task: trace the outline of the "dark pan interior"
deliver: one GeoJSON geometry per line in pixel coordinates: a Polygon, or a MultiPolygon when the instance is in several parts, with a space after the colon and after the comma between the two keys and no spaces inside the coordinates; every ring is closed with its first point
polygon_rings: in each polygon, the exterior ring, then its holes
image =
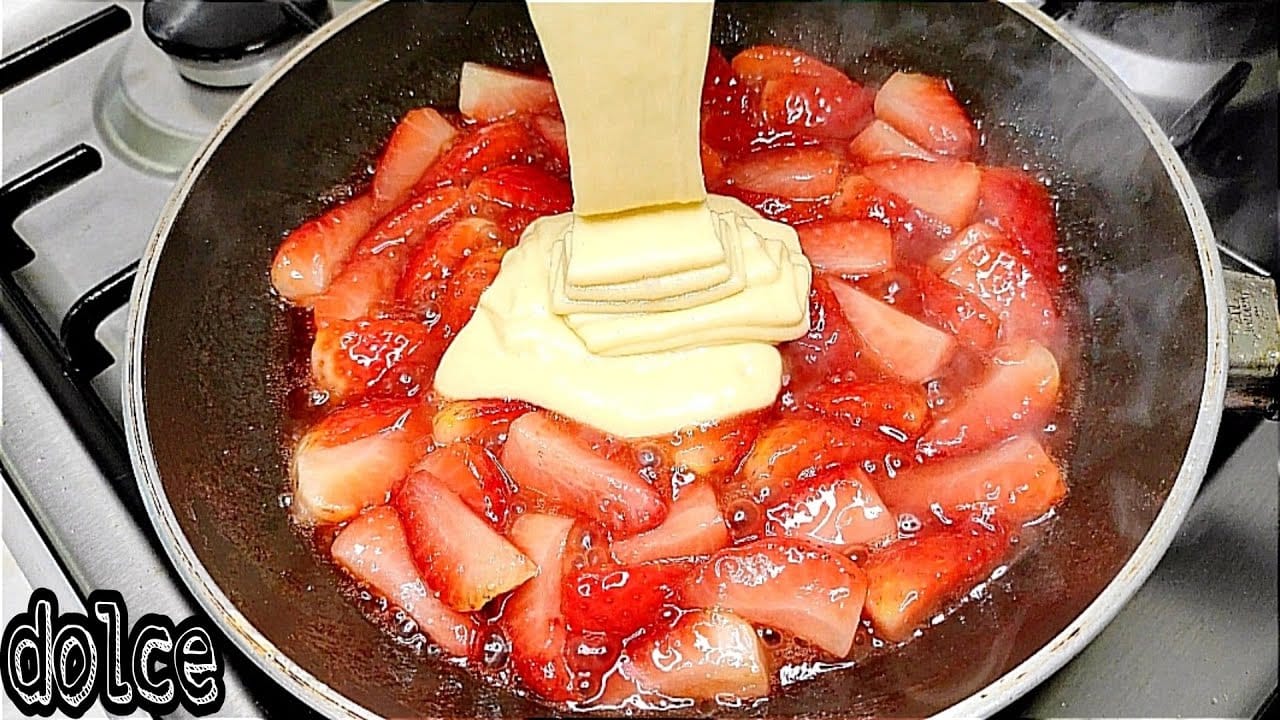
{"type": "MultiPolygon", "coordinates": [[[[1168,176],[1137,125],[1092,73],[1059,44],[1008,9],[995,4],[719,4],[715,39],[728,53],[754,42],[780,42],[808,50],[876,83],[894,66],[947,75],[993,136],[991,154],[1016,159],[1029,150],[1060,179],[1062,221],[1071,252],[1083,345],[1075,366],[1078,418],[1068,454],[1072,493],[1039,547],[1025,554],[982,601],[972,603],[901,652],[791,687],[751,714],[827,717],[876,713],[920,716],[956,703],[1029,656],[1063,628],[1108,584],[1147,530],[1170,490],[1192,435],[1206,359],[1205,301],[1191,229],[1168,176]]],[[[291,333],[299,332],[269,290],[267,268],[282,233],[322,208],[322,199],[362,169],[404,109],[423,104],[453,105],[460,63],[466,59],[517,66],[539,61],[536,40],[522,4],[392,4],[377,8],[298,63],[232,129],[193,185],[156,266],[144,328],[145,417],[164,489],[187,538],[214,580],[255,627],[296,664],[367,709],[388,716],[530,715],[550,712],[391,641],[338,591],[338,575],[293,532],[277,499],[286,486],[287,431],[284,421],[291,333]]]]}

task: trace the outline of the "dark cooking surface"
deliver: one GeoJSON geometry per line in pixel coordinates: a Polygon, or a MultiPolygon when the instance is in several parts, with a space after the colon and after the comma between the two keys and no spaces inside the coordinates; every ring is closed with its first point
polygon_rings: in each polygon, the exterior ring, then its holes
{"type": "MultiPolygon", "coordinates": [[[[302,61],[230,134],[197,182],[175,224],[156,272],[144,343],[146,412],[162,480],[186,535],[216,581],[248,619],[296,662],[367,708],[390,715],[433,713],[473,706],[527,714],[533,707],[498,690],[469,683],[461,670],[431,663],[392,643],[335,592],[336,574],[296,541],[276,503],[284,478],[281,419],[283,379],[250,368],[282,366],[288,349],[284,313],[268,298],[266,269],[279,234],[319,208],[317,198],[335,185],[384,137],[396,115],[415,104],[452,102],[460,60],[518,63],[533,56],[537,46],[521,7],[476,6],[471,30],[460,32],[468,5],[390,5],[370,14],[302,61]],[[495,42],[515,51],[497,55],[495,42]]],[[[716,41],[730,49],[770,38],[752,29],[761,20],[781,31],[776,39],[848,67],[863,48],[877,48],[866,65],[874,77],[878,60],[951,76],[961,96],[980,99],[978,116],[1017,121],[1025,140],[1084,186],[1063,208],[1067,240],[1075,251],[1081,297],[1091,321],[1085,333],[1083,404],[1072,457],[1073,491],[1043,550],[1028,555],[986,602],[975,603],[896,657],[880,659],[848,675],[830,674],[768,704],[771,714],[833,715],[891,706],[904,713],[930,712],[959,700],[1029,655],[1087,605],[1141,539],[1177,471],[1192,426],[1204,364],[1204,313],[1198,267],[1185,218],[1160,164],[1117,102],[1060,47],[1002,7],[859,5],[721,6],[716,41]]]]}

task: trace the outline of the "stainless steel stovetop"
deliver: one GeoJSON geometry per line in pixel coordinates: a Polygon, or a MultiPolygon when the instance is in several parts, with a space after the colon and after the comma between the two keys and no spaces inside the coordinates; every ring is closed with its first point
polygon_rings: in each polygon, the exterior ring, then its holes
{"type": "MultiPolygon", "coordinates": [[[[0,104],[1,180],[5,185],[60,155],[66,174],[86,176],[24,211],[0,206],[0,214],[34,251],[35,259],[14,273],[17,288],[30,299],[32,310],[54,328],[81,297],[97,288],[96,300],[80,303],[66,336],[78,351],[74,379],[90,378],[102,416],[119,416],[119,364],[93,375],[100,365],[85,350],[95,336],[113,357],[124,347],[125,313],[111,303],[127,289],[127,274],[103,292],[100,284],[138,259],[180,167],[239,91],[209,89],[186,82],[140,30],[141,2],[120,2],[133,26],[39,76],[4,92],[0,104]],[[82,142],[93,149],[63,156],[82,142]],[[106,318],[93,332],[96,314],[106,318]]],[[[1220,435],[1211,474],[1167,556],[1140,592],[1085,652],[1008,712],[1009,716],[1248,717],[1260,714],[1277,687],[1277,490],[1280,478],[1280,426],[1228,416],[1220,435]]],[[[1253,70],[1188,143],[1185,154],[1230,267],[1243,263],[1274,274],[1277,267],[1277,63],[1274,16],[1267,7],[1218,4],[1131,5],[1057,2],[1045,4],[1135,90],[1172,135],[1196,126],[1179,117],[1243,59],[1253,70]]],[[[4,544],[19,572],[5,577],[4,619],[26,604],[25,586],[54,588],[64,608],[75,606],[94,588],[117,588],[135,615],[153,611],[180,618],[199,612],[151,539],[150,527],[131,511],[127,470],[94,454],[59,407],[57,389],[37,362],[19,351],[15,326],[0,329],[2,424],[0,428],[4,544]]],[[[5,0],[0,18],[0,55],[7,55],[109,6],[105,3],[5,0]]],[[[294,717],[309,713],[243,660],[233,659],[222,716],[294,717]]],[[[25,260],[9,247],[0,227],[0,273],[25,260]]],[[[74,406],[72,420],[94,409],[74,406]]],[[[124,23],[119,13],[105,22],[124,23]]]]}

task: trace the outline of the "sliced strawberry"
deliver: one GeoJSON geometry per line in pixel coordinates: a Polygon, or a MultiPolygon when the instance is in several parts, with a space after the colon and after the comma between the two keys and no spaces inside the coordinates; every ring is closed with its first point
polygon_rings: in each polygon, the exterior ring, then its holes
{"type": "Polygon", "coordinates": [[[317,330],[311,353],[311,371],[316,386],[338,399],[365,396],[415,397],[429,383],[444,348],[420,321],[385,318],[352,321],[336,320],[317,330]]]}
{"type": "Polygon", "coordinates": [[[874,95],[842,73],[834,70],[813,77],[795,74],[765,80],[761,88],[760,109],[765,124],[772,129],[786,129],[804,135],[826,138],[849,139],[863,129],[872,119],[872,104],[874,95]]]}
{"type": "Polygon", "coordinates": [[[822,219],[828,212],[830,205],[830,198],[808,199],[797,199],[783,198],[775,195],[748,190],[744,187],[723,183],[719,189],[724,194],[738,198],[762,214],[766,218],[795,226],[822,219]]]}
{"type": "Polygon", "coordinates": [[[429,409],[415,401],[389,400],[372,400],[338,409],[318,422],[302,437],[295,450],[292,463],[293,509],[304,522],[336,523],[349,519],[365,508],[386,503],[393,491],[430,442],[429,409]]]}
{"type": "Polygon", "coordinates": [[[733,58],[732,69],[747,85],[762,86],[766,81],[791,76],[814,77],[841,75],[840,71],[801,51],[787,47],[768,45],[756,45],[743,50],[733,58]]]}
{"type": "Polygon", "coordinates": [[[971,390],[952,408],[936,420],[921,440],[921,446],[931,455],[971,451],[985,447],[1020,430],[1031,429],[1046,420],[1056,407],[1059,394],[1059,369],[1055,358],[1049,350],[1035,341],[1023,341],[998,348],[993,354],[990,367],[977,386],[971,390]]]}
{"type": "Polygon", "coordinates": [[[896,309],[865,294],[842,282],[832,281],[831,287],[845,317],[877,364],[885,370],[908,382],[920,383],[937,375],[954,350],[956,343],[951,335],[927,325],[896,309]]]}
{"type": "Polygon", "coordinates": [[[1008,546],[1007,535],[997,527],[988,528],[972,523],[927,531],[915,537],[896,542],[870,556],[864,564],[868,586],[865,608],[877,635],[894,642],[908,640],[919,627],[964,595],[972,586],[987,576],[1001,559],[1008,546]]]}
{"type": "Polygon", "coordinates": [[[807,224],[797,230],[805,254],[815,269],[838,274],[858,275],[885,271],[893,266],[893,243],[891,233],[885,225],[871,220],[830,220],[807,224]]]}
{"type": "Polygon", "coordinates": [[[578,696],[574,673],[565,657],[569,633],[561,611],[563,592],[563,561],[568,537],[573,525],[572,519],[542,514],[526,514],[518,517],[513,524],[510,533],[511,542],[537,565],[537,575],[515,591],[508,600],[503,611],[501,625],[511,644],[513,665],[517,674],[526,685],[543,698],[554,701],[564,701],[578,696]]]}
{"type": "MultiPolygon", "coordinates": [[[[736,492],[726,493],[726,499],[745,493],[755,503],[768,506],[785,499],[797,490],[799,479],[812,477],[822,469],[862,455],[870,447],[871,433],[856,432],[819,417],[789,415],[778,419],[764,429],[738,469],[734,479],[740,486],[736,492]]],[[[739,538],[745,536],[760,519],[728,517],[732,529],[739,538]]]]}
{"type": "Polygon", "coordinates": [[[400,514],[415,564],[429,585],[446,605],[460,611],[477,611],[495,597],[518,587],[537,574],[537,566],[467,506],[458,496],[446,489],[443,483],[429,473],[419,471],[408,477],[396,495],[395,505],[400,514]]]}
{"type": "Polygon", "coordinates": [[[688,561],[656,561],[636,564],[591,566],[571,573],[566,577],[562,605],[565,619],[572,628],[607,633],[625,637],[659,620],[659,615],[665,606],[675,604],[681,587],[693,570],[693,563],[688,561]]]}
{"type": "Polygon", "coordinates": [[[519,164],[538,164],[545,159],[547,151],[540,139],[520,118],[510,118],[489,124],[458,138],[420,180],[415,189],[420,192],[446,184],[464,184],[472,178],[497,167],[519,164]]]}
{"type": "Polygon", "coordinates": [[[601,457],[566,432],[563,427],[541,412],[524,414],[511,423],[508,439],[502,450],[501,462],[519,486],[535,491],[576,515],[605,525],[619,538],[657,527],[666,517],[667,509],[658,493],[643,480],[620,464],[601,457]]]}
{"type": "Polygon", "coordinates": [[[709,50],[701,94],[701,103],[703,107],[730,110],[745,110],[743,99],[745,95],[745,86],[721,50],[713,45],[709,50]]]}
{"type": "Polygon", "coordinates": [[[458,131],[449,121],[432,108],[418,108],[408,112],[396,126],[376,167],[373,183],[374,210],[379,216],[407,201],[416,183],[450,143],[456,138],[458,131]]]}
{"type": "Polygon", "coordinates": [[[847,175],[831,201],[830,214],[835,217],[857,220],[874,220],[889,227],[893,236],[896,254],[915,263],[922,261],[936,251],[951,235],[950,228],[897,195],[881,187],[862,175],[847,175]]]}
{"type": "Polygon", "coordinates": [[[918,268],[915,277],[916,286],[920,288],[922,300],[922,317],[931,324],[952,333],[967,346],[982,349],[995,345],[999,330],[999,321],[993,312],[974,294],[944,279],[924,268],[918,268]]]}
{"type": "Polygon", "coordinates": [[[835,193],[840,181],[840,158],[835,153],[819,148],[786,148],[752,153],[728,164],[725,169],[724,181],[726,185],[739,187],[748,191],[794,200],[817,200],[835,193]]]}
{"type": "Polygon", "coordinates": [[[834,468],[805,483],[805,487],[786,501],[766,510],[765,534],[786,537],[827,547],[835,552],[848,552],[881,544],[893,536],[897,528],[896,516],[890,513],[865,474],[856,469],[834,468]]]}
{"type": "Polygon", "coordinates": [[[983,520],[994,518],[1012,525],[1034,520],[1047,512],[1065,496],[1067,489],[1058,466],[1035,439],[1029,436],[1020,436],[978,453],[929,462],[917,467],[900,471],[895,478],[882,481],[877,488],[888,507],[896,513],[910,513],[923,520],[935,515],[950,520],[953,513],[978,512],[983,520]]]}
{"type": "Polygon", "coordinates": [[[276,253],[271,270],[272,285],[280,295],[293,302],[306,302],[327,290],[330,284],[347,263],[360,239],[365,235],[377,220],[372,195],[364,194],[333,207],[320,216],[306,222],[287,234],[276,253]]]}
{"type": "Polygon", "coordinates": [[[700,146],[700,157],[705,185],[709,188],[717,187],[723,179],[725,168],[724,162],[719,152],[703,141],[700,146]]]}
{"type": "Polygon", "coordinates": [[[316,298],[314,307],[317,324],[322,325],[332,320],[355,320],[372,314],[394,299],[396,285],[411,255],[435,229],[447,222],[458,211],[463,193],[457,188],[442,188],[414,198],[393,212],[359,241],[351,260],[324,294],[316,298]]]}
{"type": "Polygon", "coordinates": [[[804,406],[827,418],[847,423],[852,427],[877,431],[901,442],[918,437],[929,419],[928,397],[923,385],[889,380],[827,383],[806,394],[803,399],[804,406]]]}
{"type": "Polygon", "coordinates": [[[435,450],[427,455],[414,466],[413,472],[426,472],[436,479],[442,487],[458,496],[473,512],[482,517],[495,527],[502,527],[506,519],[510,491],[495,457],[482,446],[466,442],[456,442],[435,450]]]}
{"type": "Polygon", "coordinates": [[[942,277],[976,297],[996,315],[1000,325],[999,335],[1003,341],[1034,339],[1051,345],[1060,331],[1051,293],[1028,266],[1021,254],[1007,239],[999,235],[990,236],[990,230],[983,230],[984,240],[974,241],[975,233],[966,232],[957,238],[956,244],[943,250],[939,257],[939,262],[954,256],[955,260],[941,271],[942,277]]]}
{"type": "Polygon", "coordinates": [[[529,114],[558,111],[556,96],[550,79],[535,77],[473,62],[463,62],[460,78],[458,108],[463,114],[472,119],[484,122],[492,121],[512,114],[523,113],[529,114]]]}
{"type": "Polygon", "coordinates": [[[788,389],[800,395],[813,385],[850,370],[859,365],[858,353],[859,349],[853,330],[844,316],[827,280],[823,276],[815,275],[811,281],[809,331],[801,338],[782,344],[780,348],[788,381],[788,389]]]}
{"type": "Polygon", "coordinates": [[[541,215],[568,212],[572,206],[573,199],[572,192],[568,183],[540,168],[523,165],[508,165],[491,170],[472,181],[468,188],[468,197],[481,201],[493,202],[505,207],[528,210],[541,215]]]}
{"type": "Polygon", "coordinates": [[[453,275],[445,280],[436,300],[440,315],[435,327],[447,340],[453,338],[474,315],[480,296],[492,283],[499,271],[505,248],[486,247],[476,252],[464,260],[453,275]]]}
{"type": "Polygon", "coordinates": [[[973,163],[934,162],[912,159],[904,159],[866,166],[862,173],[870,180],[954,228],[960,228],[970,220],[977,206],[981,173],[973,163]]]}
{"type": "Polygon", "coordinates": [[[694,702],[738,703],[767,696],[769,692],[769,667],[764,648],[751,624],[735,614],[718,608],[685,613],[669,630],[655,630],[654,635],[638,638],[628,650],[629,662],[622,665],[614,683],[626,687],[606,694],[605,700],[623,700],[630,693],[645,697],[645,707],[687,707],[694,702]]]}
{"type": "Polygon", "coordinates": [[[692,557],[709,554],[729,544],[730,538],[718,505],[715,493],[708,484],[698,483],[684,490],[672,504],[666,520],[654,529],[614,542],[609,548],[619,563],[634,564],[654,560],[679,557],[692,557]]]}
{"type": "Polygon", "coordinates": [[[852,647],[868,584],[862,571],[848,558],[800,542],[775,538],[724,549],[702,564],[688,582],[682,596],[685,603],[694,607],[719,607],[741,616],[751,622],[785,631],[810,642],[836,658],[846,657],[852,647]]]}
{"type": "Polygon", "coordinates": [[[763,418],[763,412],[752,412],[702,424],[685,427],[665,437],[666,442],[665,453],[671,466],[687,470],[701,477],[716,477],[732,472],[758,435],[763,418]]]}
{"type": "Polygon", "coordinates": [[[449,608],[431,593],[414,565],[399,516],[389,506],[379,506],[365,512],[351,521],[334,539],[330,550],[334,560],[353,577],[404,611],[427,637],[449,655],[466,657],[476,636],[477,624],[474,618],[449,608]]]}
{"type": "Polygon", "coordinates": [[[463,441],[475,442],[483,446],[491,446],[504,441],[511,421],[533,409],[530,404],[517,400],[482,399],[455,401],[444,404],[436,414],[433,421],[433,434],[435,442],[442,444],[463,441]]]}
{"type": "Polygon", "coordinates": [[[848,151],[851,157],[858,162],[865,165],[903,158],[911,158],[923,160],[936,160],[936,156],[915,143],[882,120],[874,120],[851,141],[848,151]]]}
{"type": "Polygon", "coordinates": [[[740,79],[718,48],[712,47],[709,53],[702,92],[701,115],[701,139],[708,147],[727,157],[734,157],[747,152],[759,133],[752,120],[757,93],[740,79]]]}
{"type": "Polygon", "coordinates": [[[538,115],[532,119],[533,128],[539,135],[556,165],[555,169],[562,173],[567,173],[570,168],[566,129],[563,121],[557,118],[545,115],[538,115]]]}
{"type": "Polygon", "coordinates": [[[934,153],[961,159],[969,157],[977,145],[976,131],[966,112],[953,95],[946,80],[925,75],[896,72],[882,86],[875,97],[874,108],[877,118],[886,122],[917,144],[934,153]]]}
{"type": "Polygon", "coordinates": [[[1021,249],[1031,270],[1055,293],[1060,286],[1061,276],[1054,202],[1045,185],[1029,174],[1017,168],[995,167],[983,167],[977,217],[1004,231],[1021,249]]]}
{"type": "Polygon", "coordinates": [[[435,300],[443,280],[458,270],[460,264],[472,254],[492,248],[506,248],[514,244],[513,237],[491,220],[477,217],[467,217],[452,222],[435,231],[430,238],[417,249],[396,286],[396,299],[414,309],[422,309],[430,302],[435,300]]]}

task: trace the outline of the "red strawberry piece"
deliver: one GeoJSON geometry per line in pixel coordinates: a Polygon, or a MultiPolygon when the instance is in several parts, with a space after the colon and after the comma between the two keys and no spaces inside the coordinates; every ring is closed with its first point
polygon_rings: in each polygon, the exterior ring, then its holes
{"type": "Polygon", "coordinates": [[[732,612],[756,624],[776,628],[808,641],[832,656],[839,658],[846,656],[852,647],[867,588],[867,581],[861,569],[846,557],[799,542],[775,538],[724,549],[701,565],[686,586],[682,597],[686,604],[696,607],[718,607],[732,612]]]}
{"type": "Polygon", "coordinates": [[[1051,293],[1031,270],[1021,253],[1006,238],[980,226],[973,226],[939,254],[937,262],[942,263],[952,256],[956,258],[939,273],[943,278],[977,297],[998,319],[1000,325],[999,336],[1003,340],[1035,339],[1051,345],[1060,331],[1051,293]]]}
{"type": "Polygon", "coordinates": [[[562,120],[546,115],[537,115],[531,121],[534,129],[542,140],[556,164],[554,169],[562,173],[567,173],[570,167],[566,128],[562,120]]]}
{"type": "Polygon", "coordinates": [[[805,482],[805,486],[788,500],[766,510],[765,534],[786,537],[826,547],[835,552],[848,552],[878,545],[892,538],[897,528],[896,518],[886,507],[866,475],[857,469],[836,468],[805,482]]]}
{"type": "Polygon", "coordinates": [[[872,119],[872,94],[840,72],[834,70],[814,77],[794,74],[766,80],[761,88],[760,109],[765,124],[772,129],[786,129],[801,135],[828,138],[848,139],[861,131],[872,119]]]}
{"type": "Polygon", "coordinates": [[[770,194],[752,191],[740,186],[722,184],[718,190],[724,194],[738,198],[769,219],[795,226],[822,219],[828,211],[830,204],[829,198],[809,199],[795,199],[783,198],[770,194]]]}
{"type": "Polygon", "coordinates": [[[798,229],[799,239],[805,254],[815,269],[838,274],[859,275],[884,271],[893,266],[893,243],[891,233],[885,225],[872,220],[829,220],[807,224],[798,229]]]}
{"type": "Polygon", "coordinates": [[[326,291],[333,279],[347,263],[357,244],[377,220],[372,195],[364,194],[333,207],[320,216],[306,222],[287,234],[276,253],[271,270],[272,285],[280,295],[291,301],[303,303],[326,291]]]}
{"type": "Polygon", "coordinates": [[[994,313],[974,294],[940,277],[930,270],[918,268],[915,274],[915,285],[920,289],[922,305],[921,309],[922,317],[935,326],[950,332],[968,346],[981,349],[988,348],[995,344],[999,330],[999,323],[994,313]]]}
{"type": "Polygon", "coordinates": [[[664,607],[675,604],[680,587],[692,571],[693,563],[686,561],[658,562],[623,565],[607,565],[590,567],[570,573],[566,578],[562,602],[564,617],[571,628],[608,633],[625,637],[644,627],[657,622],[664,607]]]}
{"type": "Polygon", "coordinates": [[[420,192],[446,184],[464,184],[472,178],[497,167],[520,164],[530,165],[542,162],[546,156],[547,151],[540,139],[521,119],[509,118],[484,126],[457,139],[421,179],[415,189],[420,192]]]}
{"type": "Polygon", "coordinates": [[[1058,252],[1057,227],[1053,201],[1045,185],[1029,174],[1016,168],[984,167],[981,173],[978,213],[980,219],[1004,231],[1021,249],[1031,270],[1055,293],[1061,284],[1060,258],[1058,252]]]}
{"type": "Polygon", "coordinates": [[[950,357],[956,346],[955,339],[947,333],[932,327],[840,281],[832,281],[831,288],[849,325],[854,328],[868,354],[882,369],[908,382],[919,383],[936,376],[950,357]]]}
{"type": "Polygon", "coordinates": [[[954,513],[975,513],[985,522],[992,518],[1012,524],[1027,522],[1043,515],[1065,496],[1067,489],[1058,466],[1033,437],[1020,436],[978,453],[925,462],[922,466],[901,470],[895,478],[882,480],[877,488],[888,507],[896,513],[909,513],[923,520],[935,515],[952,522],[954,513]]]}
{"type": "Polygon", "coordinates": [[[409,258],[433,231],[452,218],[462,201],[462,192],[455,188],[443,188],[414,198],[393,212],[360,240],[350,261],[324,294],[317,297],[313,305],[317,322],[321,326],[332,320],[354,320],[373,314],[394,299],[396,286],[409,258]]]}
{"type": "Polygon", "coordinates": [[[611,530],[616,537],[625,537],[657,526],[666,519],[667,509],[660,495],[637,475],[619,463],[600,456],[542,412],[524,414],[511,423],[507,442],[502,448],[501,462],[520,488],[532,490],[577,516],[602,524],[611,530]]]}
{"type": "Polygon", "coordinates": [[[755,152],[729,163],[725,169],[724,181],[727,185],[784,199],[799,200],[814,200],[829,196],[835,192],[840,183],[840,158],[836,154],[821,148],[786,148],[755,152]]]}
{"type": "Polygon", "coordinates": [[[981,173],[974,164],[965,162],[957,163],[904,159],[864,167],[863,174],[870,180],[954,228],[960,228],[970,220],[977,206],[981,173]]]}
{"type": "Polygon", "coordinates": [[[912,141],[931,152],[960,159],[969,158],[977,144],[976,132],[966,112],[954,96],[945,80],[927,75],[897,72],[890,77],[875,95],[874,109],[876,117],[894,127],[912,141]]]}
{"type": "Polygon", "coordinates": [[[457,335],[474,314],[481,295],[492,283],[498,274],[505,248],[488,247],[480,250],[465,259],[454,274],[445,280],[436,298],[440,315],[434,326],[447,340],[457,335]]]}
{"type": "Polygon", "coordinates": [[[514,244],[513,237],[491,220],[477,217],[466,217],[448,224],[435,231],[430,238],[417,249],[396,286],[396,299],[414,309],[421,309],[435,299],[443,280],[456,272],[463,261],[473,254],[495,248],[505,248],[514,244]]]}
{"type": "Polygon", "coordinates": [[[659,559],[707,555],[729,544],[730,538],[713,491],[708,484],[700,483],[684,489],[672,504],[666,520],[656,528],[613,543],[610,547],[612,554],[622,564],[634,564],[659,559]]]}
{"type": "Polygon", "coordinates": [[[810,316],[809,329],[805,336],[781,345],[780,349],[784,362],[784,370],[788,378],[788,387],[793,393],[802,394],[812,385],[855,368],[861,363],[858,358],[859,348],[853,330],[844,316],[827,280],[822,276],[816,275],[812,278],[810,294],[810,316]]]}
{"type": "Polygon", "coordinates": [[[740,485],[725,496],[731,507],[727,509],[726,517],[734,534],[739,537],[747,536],[761,520],[757,517],[737,518],[733,512],[742,503],[733,501],[733,497],[745,493],[749,499],[757,504],[769,506],[786,499],[797,489],[800,480],[813,476],[823,469],[860,455],[869,448],[871,434],[857,432],[820,417],[789,415],[778,419],[764,428],[750,451],[743,460],[733,480],[740,485]]]}
{"type": "Polygon", "coordinates": [[[510,642],[514,669],[525,685],[544,698],[553,701],[565,701],[578,696],[574,670],[570,668],[566,656],[569,633],[561,611],[563,592],[563,559],[573,521],[567,518],[541,514],[526,514],[518,517],[513,524],[510,533],[511,542],[538,567],[537,575],[515,591],[508,600],[503,611],[501,625],[510,642]]]}
{"type": "Polygon", "coordinates": [[[375,318],[352,321],[336,320],[317,330],[311,353],[311,370],[315,385],[338,399],[365,396],[415,397],[429,382],[443,350],[421,321],[386,318],[375,318]]]}
{"type": "Polygon", "coordinates": [[[928,257],[951,235],[951,229],[933,217],[916,208],[901,197],[877,185],[863,175],[848,175],[831,201],[830,214],[835,217],[859,220],[874,220],[889,227],[893,236],[896,253],[902,258],[918,263],[928,257]]]}
{"type": "Polygon", "coordinates": [[[1008,546],[1007,535],[997,527],[987,528],[972,523],[928,531],[915,537],[896,542],[870,556],[863,565],[868,583],[865,610],[873,625],[876,634],[890,641],[906,641],[928,620],[962,597],[996,567],[1008,546]]]}
{"type": "Polygon", "coordinates": [[[294,491],[293,508],[302,521],[333,523],[345,521],[366,508],[386,503],[413,463],[422,455],[430,441],[430,410],[419,403],[396,400],[371,400],[359,404],[342,407],[319,421],[300,440],[293,455],[292,474],[294,491]]]}
{"type": "Polygon", "coordinates": [[[705,142],[702,142],[700,148],[700,156],[705,185],[709,188],[717,187],[723,178],[725,168],[723,160],[719,152],[705,142]]]}
{"type": "Polygon", "coordinates": [[[1044,421],[1055,409],[1059,395],[1059,369],[1055,358],[1049,350],[1035,341],[1022,341],[998,348],[992,355],[990,366],[981,380],[952,407],[936,420],[922,439],[921,446],[931,455],[971,451],[985,447],[1023,429],[1034,429],[1035,425],[1044,421]]]}
{"type": "Polygon", "coordinates": [[[396,126],[376,167],[373,183],[374,210],[380,215],[400,205],[410,198],[414,186],[450,143],[456,138],[458,131],[449,121],[432,108],[418,108],[408,112],[396,126]]]}
{"type": "Polygon", "coordinates": [[[732,613],[719,608],[687,612],[670,628],[636,639],[628,649],[628,660],[610,680],[610,685],[601,699],[612,706],[626,700],[629,695],[640,695],[646,708],[687,707],[694,702],[738,703],[767,696],[769,692],[769,665],[764,648],[751,623],[732,613]]]}
{"type": "Polygon", "coordinates": [[[704,143],[717,152],[732,157],[746,152],[759,131],[752,122],[755,93],[739,78],[718,48],[713,47],[709,52],[702,93],[701,114],[701,136],[704,143]]]}
{"type": "Polygon", "coordinates": [[[724,419],[682,428],[667,436],[665,453],[671,465],[692,472],[701,477],[716,477],[733,471],[758,435],[763,418],[763,412],[751,412],[724,419]]]}
{"type": "Polygon", "coordinates": [[[851,427],[876,431],[900,442],[916,438],[929,420],[929,409],[927,395],[922,385],[889,380],[832,383],[825,384],[806,394],[803,400],[805,407],[833,420],[848,423],[851,427]]]}
{"type": "Polygon", "coordinates": [[[400,514],[415,564],[429,585],[446,605],[458,611],[477,611],[495,597],[518,587],[537,574],[538,569],[535,564],[469,508],[458,496],[446,489],[444,483],[429,473],[419,471],[409,476],[396,494],[395,505],[400,514]]]}
{"type": "Polygon", "coordinates": [[[335,538],[331,547],[331,553],[335,561],[354,578],[404,611],[427,637],[449,655],[466,657],[476,636],[477,624],[472,617],[449,608],[431,593],[414,565],[399,516],[390,506],[380,506],[371,509],[352,520],[335,538]]]}
{"type": "Polygon", "coordinates": [[[510,491],[495,457],[482,446],[465,442],[457,442],[445,446],[430,453],[415,465],[414,472],[426,472],[436,479],[443,488],[455,494],[474,512],[495,527],[502,527],[506,519],[510,491]]]}
{"type": "Polygon", "coordinates": [[[481,399],[454,401],[444,404],[435,415],[433,422],[433,434],[435,442],[442,444],[463,441],[475,442],[483,446],[491,446],[504,441],[511,421],[534,408],[524,401],[513,400],[481,399]]]}
{"type": "Polygon", "coordinates": [[[463,62],[460,78],[458,108],[467,117],[478,121],[487,122],[518,113],[530,114],[548,112],[558,112],[557,100],[551,80],[547,78],[539,78],[473,62],[463,62]]]}
{"type": "Polygon", "coordinates": [[[863,165],[904,158],[911,158],[923,160],[936,160],[936,156],[915,143],[882,120],[874,120],[851,141],[849,148],[849,155],[863,165]]]}
{"type": "Polygon", "coordinates": [[[756,86],[762,85],[769,80],[790,76],[819,77],[841,75],[840,71],[801,51],[786,47],[767,45],[758,45],[743,50],[733,58],[732,68],[746,84],[756,86]]]}
{"type": "Polygon", "coordinates": [[[478,201],[495,203],[504,207],[528,210],[541,215],[568,212],[572,206],[573,198],[569,184],[540,168],[522,165],[509,165],[490,170],[471,182],[467,189],[469,197],[478,201]]]}

